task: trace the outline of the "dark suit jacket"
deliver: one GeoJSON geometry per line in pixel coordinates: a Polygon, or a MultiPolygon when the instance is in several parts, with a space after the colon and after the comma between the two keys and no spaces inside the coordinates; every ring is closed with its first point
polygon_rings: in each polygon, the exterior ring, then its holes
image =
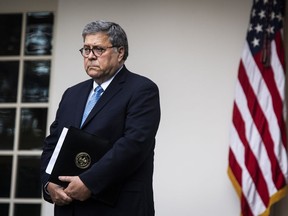
{"type": "MultiPolygon", "coordinates": [[[[121,70],[115,77],[103,94],[83,124],[82,129],[86,131],[107,139],[113,144],[112,149],[105,154],[102,158],[87,171],[79,176],[84,183],[92,192],[92,198],[84,202],[76,201],[69,205],[63,207],[55,206],[55,215],[68,216],[95,216],[154,216],[154,207],[152,183],[155,138],[160,119],[160,113],[159,94],[158,87],[149,79],[131,72],[124,66],[121,70]],[[100,200],[106,190],[121,185],[121,190],[115,205],[108,205],[100,200]]],[[[49,175],[44,172],[63,128],[71,126],[80,127],[81,120],[82,116],[88,96],[92,88],[93,80],[90,79],[67,89],[63,95],[57,111],[55,120],[50,127],[50,133],[44,142],[43,152],[41,158],[41,175],[43,186],[48,182],[49,175]]],[[[43,192],[45,200],[51,202],[51,199],[47,193],[43,192]]]]}

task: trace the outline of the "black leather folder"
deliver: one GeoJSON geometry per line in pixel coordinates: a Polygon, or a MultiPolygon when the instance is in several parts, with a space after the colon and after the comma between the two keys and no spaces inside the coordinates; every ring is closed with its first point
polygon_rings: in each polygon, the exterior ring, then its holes
{"type": "MultiPolygon", "coordinates": [[[[70,126],[68,129],[61,148],[58,155],[50,175],[49,181],[55,183],[64,187],[65,188],[68,184],[59,180],[58,177],[61,176],[77,176],[86,170],[90,168],[95,163],[112,147],[108,140],[102,138],[86,132],[80,129],[70,126]]],[[[113,205],[117,196],[120,187],[113,185],[102,193],[98,199],[109,204],[113,205]]]]}
{"type": "Polygon", "coordinates": [[[67,183],[62,182],[57,178],[60,176],[77,176],[83,172],[88,169],[102,157],[111,147],[109,141],[89,133],[77,128],[70,126],[65,137],[61,148],[53,168],[50,177],[49,181],[60,185],[65,187],[67,183]]]}

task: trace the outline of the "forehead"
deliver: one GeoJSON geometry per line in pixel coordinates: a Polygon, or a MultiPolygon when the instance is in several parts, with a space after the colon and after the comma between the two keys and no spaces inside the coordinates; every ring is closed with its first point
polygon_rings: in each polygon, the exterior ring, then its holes
{"type": "Polygon", "coordinates": [[[110,43],[108,35],[104,33],[100,32],[100,33],[91,34],[87,35],[86,36],[84,40],[84,44],[95,45],[108,45],[110,43]]]}

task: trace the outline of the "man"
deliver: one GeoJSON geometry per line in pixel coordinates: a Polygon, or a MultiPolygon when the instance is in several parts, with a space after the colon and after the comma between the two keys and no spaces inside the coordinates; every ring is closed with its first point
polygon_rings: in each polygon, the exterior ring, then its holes
{"type": "Polygon", "coordinates": [[[116,23],[101,21],[96,21],[86,25],[82,33],[84,44],[80,51],[84,59],[84,67],[87,73],[92,79],[80,83],[66,90],[59,105],[54,122],[50,125],[50,133],[45,140],[41,160],[41,174],[44,199],[49,202],[55,203],[54,211],[56,216],[154,216],[154,207],[152,183],[155,139],[160,119],[159,91],[155,83],[147,78],[133,73],[127,70],[124,63],[128,56],[128,43],[125,31],[116,23]],[[73,126],[106,139],[112,144],[112,148],[98,161],[90,168],[78,176],[59,176],[60,180],[69,184],[65,189],[60,186],[49,181],[49,176],[45,171],[63,128],[73,126]],[[103,88],[100,98],[86,119],[82,120],[85,107],[97,86],[101,86],[103,88]],[[103,201],[108,192],[115,192],[120,188],[114,203],[107,203],[103,201]]]}

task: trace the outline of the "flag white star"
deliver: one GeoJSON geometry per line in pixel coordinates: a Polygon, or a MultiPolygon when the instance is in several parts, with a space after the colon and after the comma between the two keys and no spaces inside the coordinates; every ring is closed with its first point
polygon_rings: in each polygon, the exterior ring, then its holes
{"type": "Polygon", "coordinates": [[[278,20],[279,21],[283,20],[282,19],[282,14],[280,13],[276,15],[276,17],[278,20]]]}
{"type": "Polygon", "coordinates": [[[257,32],[258,33],[263,31],[262,27],[263,26],[258,23],[256,27],[255,28],[255,29],[257,32]]]}
{"type": "Polygon", "coordinates": [[[252,43],[254,47],[259,46],[259,44],[260,40],[256,38],[254,38],[252,42],[252,43]]]}
{"type": "Polygon", "coordinates": [[[248,31],[251,32],[253,29],[253,24],[251,22],[249,25],[248,31]]]}
{"type": "Polygon", "coordinates": [[[269,26],[266,30],[268,33],[273,34],[274,32],[274,26],[269,26]]]}
{"type": "Polygon", "coordinates": [[[275,12],[271,12],[270,17],[272,21],[275,17],[275,12]]]}
{"type": "Polygon", "coordinates": [[[265,18],[265,11],[263,10],[258,14],[261,19],[265,18]]]}
{"type": "Polygon", "coordinates": [[[257,10],[253,9],[251,15],[252,13],[252,17],[255,17],[256,15],[256,11],[257,10]]]}

